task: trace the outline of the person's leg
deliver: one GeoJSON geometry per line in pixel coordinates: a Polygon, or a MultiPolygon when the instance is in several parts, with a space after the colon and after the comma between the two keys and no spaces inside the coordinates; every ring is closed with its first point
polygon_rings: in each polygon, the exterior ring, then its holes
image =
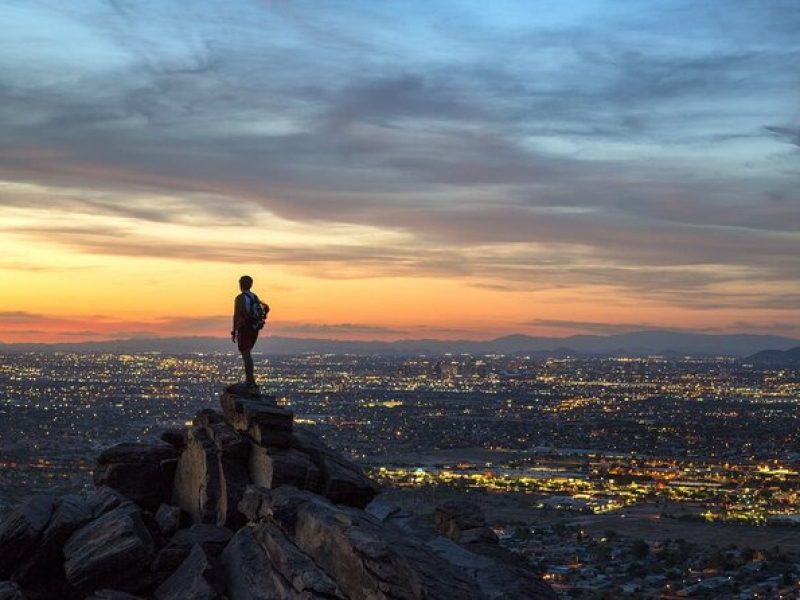
{"type": "Polygon", "coordinates": [[[256,385],[254,374],[254,364],[250,350],[243,350],[242,353],[246,377],[246,382],[251,385],[256,385]]]}

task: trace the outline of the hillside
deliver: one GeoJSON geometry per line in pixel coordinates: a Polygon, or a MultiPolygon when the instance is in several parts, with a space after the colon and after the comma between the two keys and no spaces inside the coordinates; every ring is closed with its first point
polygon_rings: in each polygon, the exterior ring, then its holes
{"type": "Polygon", "coordinates": [[[423,520],[381,499],[378,487],[356,465],[330,449],[310,428],[295,426],[292,412],[275,404],[274,398],[228,388],[220,398],[221,410],[205,409],[196,414],[189,429],[163,432],[162,443],[119,443],[98,456],[93,476],[97,489],[88,495],[34,495],[17,507],[0,523],[0,597],[4,600],[436,600],[556,600],[552,588],[534,576],[524,560],[502,548],[477,506],[463,502],[448,502],[437,508],[435,521],[423,520]]]}

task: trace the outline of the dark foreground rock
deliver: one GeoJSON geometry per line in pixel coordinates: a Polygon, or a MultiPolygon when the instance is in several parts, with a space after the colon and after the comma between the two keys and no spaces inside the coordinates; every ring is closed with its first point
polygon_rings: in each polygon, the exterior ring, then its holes
{"type": "Polygon", "coordinates": [[[155,548],[153,540],[143,521],[140,508],[130,503],[112,510],[75,532],[65,544],[63,550],[65,559],[64,570],[67,579],[76,589],[87,592],[103,588],[111,588],[123,591],[134,591],[142,587],[154,555],[155,548]]]}
{"type": "Polygon", "coordinates": [[[166,444],[160,445],[136,443],[122,443],[107,449],[98,457],[94,475],[95,486],[106,485],[117,490],[146,509],[155,511],[162,502],[168,502],[172,493],[173,480],[179,452],[175,447],[166,444]]]}
{"type": "Polygon", "coordinates": [[[229,389],[221,396],[222,411],[204,409],[196,415],[187,431],[165,431],[164,442],[119,444],[100,454],[94,474],[97,489],[88,495],[36,496],[21,503],[0,524],[0,600],[213,600],[226,598],[232,600],[552,600],[554,592],[501,548],[479,509],[471,504],[447,503],[437,510],[434,521],[425,522],[381,500],[373,501],[379,489],[356,464],[332,450],[309,428],[295,427],[292,412],[276,405],[272,397],[248,393],[240,395],[229,389]]]}
{"type": "Polygon", "coordinates": [[[291,535],[296,546],[332,577],[348,598],[358,599],[375,598],[462,598],[466,600],[481,597],[477,585],[464,573],[454,568],[416,540],[387,527],[366,512],[332,504],[323,498],[286,486],[266,494],[256,488],[248,492],[264,495],[262,502],[270,506],[273,520],[291,535]]]}
{"type": "Polygon", "coordinates": [[[26,598],[22,590],[19,585],[11,581],[0,581],[0,600],[25,600],[26,598]]]}
{"type": "Polygon", "coordinates": [[[35,550],[50,519],[57,500],[51,496],[31,496],[9,513],[0,526],[0,579],[17,578],[19,572],[30,559],[31,555],[35,550]]]}
{"type": "Polygon", "coordinates": [[[221,592],[224,588],[224,581],[221,572],[215,562],[200,545],[194,545],[190,553],[177,570],[163,583],[155,590],[154,597],[158,600],[215,600],[221,597],[221,592]]]}

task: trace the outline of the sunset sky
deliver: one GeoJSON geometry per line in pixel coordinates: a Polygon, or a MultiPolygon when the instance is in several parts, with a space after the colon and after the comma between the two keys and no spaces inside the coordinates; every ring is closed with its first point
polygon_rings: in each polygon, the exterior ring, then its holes
{"type": "Polygon", "coordinates": [[[0,0],[0,341],[72,341],[158,335],[227,335],[239,275],[252,274],[257,292],[274,307],[269,328],[273,334],[363,339],[492,337],[510,333],[561,335],[667,328],[711,332],[758,332],[800,336],[800,1],[674,1],[338,1],[0,0]]]}

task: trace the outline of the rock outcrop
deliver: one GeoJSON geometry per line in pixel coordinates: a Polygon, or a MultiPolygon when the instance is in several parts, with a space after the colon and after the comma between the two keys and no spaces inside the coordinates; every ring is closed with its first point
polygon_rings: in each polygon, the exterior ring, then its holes
{"type": "Polygon", "coordinates": [[[94,475],[97,489],[89,495],[37,496],[25,500],[0,523],[0,600],[92,599],[97,600],[349,600],[552,599],[555,593],[501,548],[478,507],[467,503],[448,503],[438,508],[433,525],[376,498],[378,488],[357,465],[330,449],[310,428],[295,427],[293,414],[266,395],[241,395],[229,387],[221,397],[221,411],[206,409],[197,414],[185,432],[170,430],[153,444],[118,444],[99,455],[94,475]]]}

